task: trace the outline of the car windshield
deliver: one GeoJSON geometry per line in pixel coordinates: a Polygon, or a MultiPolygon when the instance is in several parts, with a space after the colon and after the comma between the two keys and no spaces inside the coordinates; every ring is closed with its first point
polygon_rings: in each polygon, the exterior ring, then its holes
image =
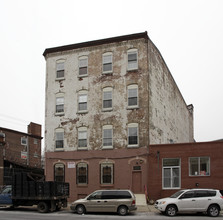
{"type": "Polygon", "coordinates": [[[179,191],[170,196],[170,198],[176,198],[181,195],[184,191],[180,190],[182,191],[179,191]]]}

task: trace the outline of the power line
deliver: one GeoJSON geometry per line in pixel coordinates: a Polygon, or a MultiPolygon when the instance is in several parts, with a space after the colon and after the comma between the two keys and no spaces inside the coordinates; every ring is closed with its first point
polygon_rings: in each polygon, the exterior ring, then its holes
{"type": "Polygon", "coordinates": [[[30,123],[26,120],[15,117],[1,113],[0,112],[0,117],[4,117],[14,120],[22,122],[21,123],[27,124],[30,123]]]}

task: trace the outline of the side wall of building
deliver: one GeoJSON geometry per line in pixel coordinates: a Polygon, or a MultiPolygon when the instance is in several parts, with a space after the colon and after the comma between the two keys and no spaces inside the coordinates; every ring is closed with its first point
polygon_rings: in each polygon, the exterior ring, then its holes
{"type": "Polygon", "coordinates": [[[28,127],[34,131],[34,135],[20,132],[8,129],[1,128],[1,130],[5,135],[5,143],[3,147],[3,159],[8,161],[22,166],[26,166],[35,168],[41,168],[41,141],[42,137],[40,136],[36,136],[37,130],[39,135],[41,135],[41,126],[34,123],[32,123],[32,126],[28,127]],[[25,138],[27,140],[27,144],[23,144],[22,145],[21,138],[25,138]]]}
{"type": "Polygon", "coordinates": [[[194,141],[193,132],[193,111],[190,112],[168,68],[159,51],[153,43],[150,40],[148,45],[149,73],[149,107],[149,123],[150,144],[171,143],[177,143],[192,142],[194,141]]]}

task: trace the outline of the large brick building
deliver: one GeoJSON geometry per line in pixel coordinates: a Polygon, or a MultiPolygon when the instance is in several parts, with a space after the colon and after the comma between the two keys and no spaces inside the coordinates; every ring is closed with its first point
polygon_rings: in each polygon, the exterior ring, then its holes
{"type": "Polygon", "coordinates": [[[41,132],[41,125],[31,122],[28,126],[27,133],[22,132],[6,128],[0,127],[0,143],[1,141],[0,149],[1,153],[0,160],[0,186],[7,184],[11,184],[11,180],[13,172],[20,171],[28,171],[40,174],[43,174],[41,158],[41,139],[42,141],[41,132]]]}
{"type": "Polygon", "coordinates": [[[46,60],[46,83],[45,136],[45,155],[46,161],[45,172],[47,180],[70,181],[71,200],[85,195],[98,188],[130,188],[136,193],[142,193],[147,182],[148,166],[147,158],[150,144],[159,144],[189,142],[193,142],[193,106],[186,104],[160,52],[148,37],[147,32],[135,34],[52,48],[46,49],[43,54],[46,60]]]}

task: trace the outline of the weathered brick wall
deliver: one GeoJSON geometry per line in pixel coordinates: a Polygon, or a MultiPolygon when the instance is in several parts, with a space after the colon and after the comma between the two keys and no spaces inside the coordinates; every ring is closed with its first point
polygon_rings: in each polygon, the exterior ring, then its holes
{"type": "Polygon", "coordinates": [[[141,167],[140,173],[142,173],[141,186],[141,193],[145,192],[144,191],[144,187],[147,183],[147,179],[148,165],[146,158],[147,148],[142,148],[138,149],[127,149],[107,150],[83,151],[69,152],[65,152],[62,154],[59,152],[46,152],[45,156],[46,158],[46,165],[47,169],[45,170],[46,180],[49,181],[54,181],[54,165],[57,163],[63,163],[65,166],[65,181],[70,183],[70,196],[69,201],[73,201],[77,199],[82,195],[86,195],[96,190],[101,189],[129,189],[133,190],[132,178],[133,172],[133,166],[140,165],[141,167]],[[110,161],[114,163],[114,184],[110,185],[104,185],[100,184],[100,163],[105,161],[110,161]],[[78,185],[76,182],[76,168],[68,168],[68,162],[75,162],[76,165],[79,162],[84,162],[88,164],[88,184],[84,185],[78,185]]]}
{"type": "Polygon", "coordinates": [[[4,153],[3,155],[5,160],[7,160],[18,164],[21,165],[33,167],[41,168],[41,137],[37,136],[34,136],[12,130],[8,129],[2,129],[3,133],[5,134],[5,138],[4,153]],[[28,140],[28,146],[24,145],[21,144],[21,138],[25,136],[28,140]],[[22,159],[21,156],[21,152],[27,152],[28,150],[27,159],[22,159]]]}
{"type": "Polygon", "coordinates": [[[193,113],[190,113],[184,100],[182,95],[175,82],[167,66],[160,53],[157,49],[154,44],[149,41],[148,49],[149,69],[149,98],[150,105],[149,113],[150,117],[149,118],[150,126],[149,124],[150,132],[149,130],[150,138],[150,144],[174,143],[194,142],[193,129],[193,113]]]}
{"type": "Polygon", "coordinates": [[[125,148],[127,145],[127,123],[139,123],[139,147],[148,145],[148,79],[147,56],[147,46],[144,39],[129,41],[119,43],[115,43],[87,48],[61,53],[50,54],[47,58],[46,85],[46,125],[45,146],[47,151],[54,151],[55,147],[55,140],[54,133],[55,129],[61,126],[65,129],[65,150],[77,150],[77,128],[83,126],[88,127],[88,149],[102,149],[102,127],[107,124],[113,126],[113,132],[114,148],[125,148]],[[137,84],[139,93],[139,108],[130,110],[127,109],[127,86],[131,84],[137,84]],[[113,87],[113,110],[108,112],[102,111],[102,90],[106,87],[113,87]],[[77,114],[78,92],[85,88],[88,92],[88,114],[77,114]],[[138,48],[138,70],[134,71],[127,71],[127,50],[133,48],[138,48]],[[102,74],[102,55],[106,52],[113,52],[113,74],[102,74]],[[58,92],[63,92],[65,99],[65,112],[64,116],[55,116],[55,97],[58,92]],[[88,56],[88,77],[78,78],[78,56],[88,56]],[[59,81],[55,81],[56,68],[56,61],[59,59],[65,59],[65,80],[59,81]]]}
{"type": "Polygon", "coordinates": [[[148,185],[149,197],[154,200],[165,197],[169,196],[175,192],[179,190],[179,189],[173,190],[162,189],[162,160],[165,158],[180,158],[181,185],[181,189],[190,188],[196,188],[196,182],[199,188],[210,188],[223,189],[223,163],[222,159],[223,149],[223,142],[204,142],[202,143],[188,143],[180,144],[158,145],[151,145],[148,158],[149,164],[148,181],[148,185]],[[210,176],[189,176],[189,157],[210,157],[210,176]],[[159,158],[157,153],[159,150],[159,158]]]}

